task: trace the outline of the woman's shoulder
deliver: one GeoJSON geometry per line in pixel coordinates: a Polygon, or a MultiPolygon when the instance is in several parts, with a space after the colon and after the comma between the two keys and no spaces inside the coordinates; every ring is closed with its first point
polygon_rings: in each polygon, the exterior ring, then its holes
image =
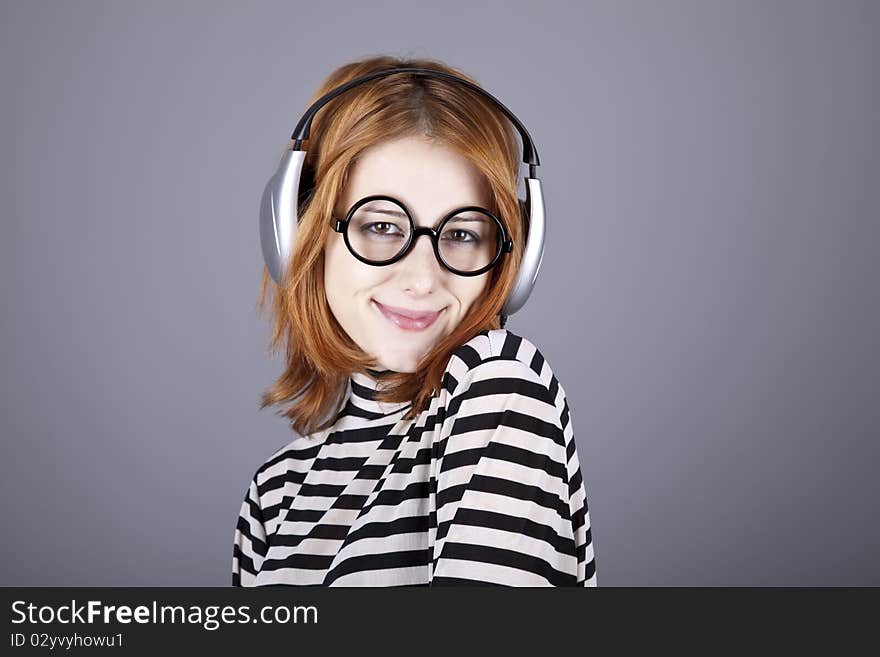
{"type": "Polygon", "coordinates": [[[555,397],[559,387],[559,383],[548,360],[534,342],[508,329],[484,329],[454,351],[447,366],[445,374],[446,379],[444,387],[452,393],[464,390],[466,382],[489,378],[522,379],[539,385],[545,388],[555,397]]]}
{"type": "Polygon", "coordinates": [[[285,483],[289,482],[292,474],[300,473],[304,477],[320,448],[321,441],[315,441],[312,436],[297,436],[270,454],[257,468],[253,478],[261,498],[273,491],[283,487],[285,483]]]}

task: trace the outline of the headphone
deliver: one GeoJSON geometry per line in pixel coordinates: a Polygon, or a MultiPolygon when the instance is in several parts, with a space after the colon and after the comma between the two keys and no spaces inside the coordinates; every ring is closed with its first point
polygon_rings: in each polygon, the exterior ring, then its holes
{"type": "Polygon", "coordinates": [[[283,156],[276,171],[266,184],[261,201],[260,216],[260,229],[262,253],[267,267],[276,284],[281,285],[284,268],[292,252],[298,224],[298,208],[313,191],[315,184],[314,170],[304,166],[306,151],[301,149],[302,140],[308,139],[313,118],[325,104],[351,88],[374,79],[398,73],[408,73],[451,80],[466,86],[493,102],[507,117],[519,132],[522,140],[523,162],[529,165],[529,173],[525,180],[526,200],[518,199],[527,229],[526,244],[516,281],[504,303],[500,316],[500,324],[503,329],[508,316],[518,311],[525,303],[532,291],[543,259],[547,220],[541,183],[537,177],[538,155],[529,133],[519,119],[493,95],[469,81],[443,71],[417,67],[396,67],[378,71],[358,77],[332,90],[314,102],[300,119],[291,137],[293,145],[283,156]]]}

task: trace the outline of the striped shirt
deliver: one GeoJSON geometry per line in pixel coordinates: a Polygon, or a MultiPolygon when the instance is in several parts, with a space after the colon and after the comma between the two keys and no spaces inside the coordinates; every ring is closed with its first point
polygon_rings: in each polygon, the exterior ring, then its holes
{"type": "Polygon", "coordinates": [[[376,378],[356,372],[350,375],[346,403],[329,429],[292,440],[259,466],[245,493],[234,535],[232,586],[297,585],[328,586],[422,586],[426,585],[597,586],[588,507],[566,395],[550,366],[534,344],[506,329],[485,329],[457,349],[449,360],[440,390],[416,419],[401,419],[412,403],[383,403],[373,399],[383,373],[371,370],[376,378]]]}

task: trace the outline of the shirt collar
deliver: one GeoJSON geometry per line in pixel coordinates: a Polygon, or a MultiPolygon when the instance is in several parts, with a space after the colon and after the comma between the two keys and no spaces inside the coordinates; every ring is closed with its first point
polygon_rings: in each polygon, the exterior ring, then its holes
{"type": "Polygon", "coordinates": [[[385,375],[392,373],[389,369],[367,369],[368,375],[357,372],[352,372],[349,378],[350,391],[349,404],[364,412],[369,416],[379,417],[391,414],[410,406],[411,402],[381,402],[374,399],[380,386],[384,386],[382,382],[385,375]]]}

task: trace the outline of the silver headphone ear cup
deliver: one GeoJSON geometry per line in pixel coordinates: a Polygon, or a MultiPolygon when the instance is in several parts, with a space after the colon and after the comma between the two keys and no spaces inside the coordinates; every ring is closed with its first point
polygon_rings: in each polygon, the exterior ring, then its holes
{"type": "Polygon", "coordinates": [[[282,286],[284,271],[292,252],[297,227],[299,182],[306,151],[286,151],[276,171],[266,184],[261,201],[260,212],[260,225],[261,247],[264,261],[275,283],[282,286]]]}
{"type": "Polygon", "coordinates": [[[540,180],[536,178],[525,178],[526,188],[526,201],[523,205],[527,206],[526,215],[526,241],[518,275],[509,295],[500,314],[506,317],[515,313],[523,306],[533,290],[543,258],[546,233],[546,214],[541,184],[540,180]]]}

